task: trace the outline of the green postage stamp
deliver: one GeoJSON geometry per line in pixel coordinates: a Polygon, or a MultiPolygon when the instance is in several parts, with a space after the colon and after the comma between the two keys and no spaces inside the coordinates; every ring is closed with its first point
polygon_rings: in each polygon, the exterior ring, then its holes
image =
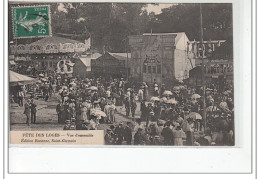
{"type": "Polygon", "coordinates": [[[13,31],[13,34],[14,38],[24,38],[43,37],[50,36],[52,35],[51,30],[50,6],[46,5],[41,5],[37,6],[33,6],[15,7],[12,8],[13,31]]]}

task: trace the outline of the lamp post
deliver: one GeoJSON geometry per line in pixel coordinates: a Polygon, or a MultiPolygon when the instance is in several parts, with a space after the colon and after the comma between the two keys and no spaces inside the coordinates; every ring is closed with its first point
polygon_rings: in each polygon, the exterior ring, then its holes
{"type": "Polygon", "coordinates": [[[124,39],[122,40],[125,41],[125,51],[127,55],[126,66],[126,73],[127,81],[129,77],[128,70],[128,47],[127,49],[128,45],[127,47],[128,39],[127,41],[128,37],[127,37],[124,39]]]}
{"type": "Polygon", "coordinates": [[[206,128],[206,108],[205,93],[205,75],[204,73],[205,65],[203,53],[203,31],[202,16],[202,5],[200,2],[200,36],[201,54],[200,54],[202,62],[202,79],[203,95],[203,111],[204,127],[204,132],[206,128]]]}

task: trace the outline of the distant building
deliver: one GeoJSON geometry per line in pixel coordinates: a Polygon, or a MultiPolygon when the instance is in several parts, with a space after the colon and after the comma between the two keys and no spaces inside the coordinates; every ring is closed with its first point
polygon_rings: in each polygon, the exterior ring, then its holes
{"type": "Polygon", "coordinates": [[[195,67],[195,60],[189,60],[187,54],[187,44],[189,40],[184,32],[180,33],[158,33],[148,34],[129,36],[129,44],[131,48],[131,58],[129,61],[128,65],[130,69],[130,77],[135,80],[142,82],[147,82],[148,84],[152,84],[155,82],[159,84],[166,84],[173,83],[175,79],[181,81],[185,79],[189,78],[189,70],[195,67]]]}
{"type": "Polygon", "coordinates": [[[83,55],[75,58],[74,62],[75,62],[74,66],[73,67],[73,76],[77,76],[81,78],[85,78],[92,75],[93,69],[91,67],[91,61],[96,59],[102,56],[102,54],[96,52],[96,53],[91,54],[87,55],[83,55]]]}
{"type": "Polygon", "coordinates": [[[212,56],[216,50],[217,49],[221,46],[227,41],[225,40],[211,40],[207,41],[203,41],[202,47],[200,44],[200,41],[191,41],[187,42],[188,56],[189,59],[191,59],[195,60],[195,66],[197,66],[201,65],[202,61],[201,57],[202,58],[204,58],[204,61],[207,62],[208,62],[208,60],[212,58],[212,56]]]}
{"type": "Polygon", "coordinates": [[[127,67],[127,58],[131,59],[131,54],[123,53],[116,53],[104,52],[106,53],[96,59],[92,59],[91,62],[91,71],[94,76],[98,76],[109,77],[117,78],[126,77],[127,67]]]}
{"type": "MultiPolygon", "coordinates": [[[[231,41],[226,41],[221,44],[220,45],[215,47],[214,51],[204,59],[205,68],[204,71],[205,79],[208,85],[209,83],[215,82],[224,87],[227,84],[232,84],[233,82],[233,45],[231,41]]],[[[190,70],[189,75],[190,76],[189,81],[190,84],[196,86],[201,86],[202,84],[202,77],[201,60],[200,60],[196,67],[190,70]]],[[[197,61],[200,59],[196,59],[197,61]]]]}
{"type": "Polygon", "coordinates": [[[123,77],[126,78],[127,67],[126,66],[127,58],[131,59],[131,54],[129,53],[117,53],[105,52],[103,55],[99,53],[95,53],[91,55],[86,56],[82,56],[75,58],[75,65],[72,67],[74,68],[73,73],[74,76],[78,76],[82,78],[91,77],[99,77],[101,76],[107,78],[111,78],[109,77],[115,78],[119,78],[123,77]]]}

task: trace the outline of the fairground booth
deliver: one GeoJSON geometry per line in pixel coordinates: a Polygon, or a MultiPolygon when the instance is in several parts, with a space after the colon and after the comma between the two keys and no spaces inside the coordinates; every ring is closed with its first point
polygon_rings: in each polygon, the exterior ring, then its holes
{"type": "Polygon", "coordinates": [[[90,49],[90,39],[86,40],[83,42],[78,41],[66,38],[55,36],[50,37],[46,37],[32,43],[28,44],[21,44],[11,45],[10,48],[11,54],[15,55],[15,62],[22,61],[21,65],[27,64],[28,67],[34,69],[40,73],[42,71],[46,72],[55,71],[58,73],[65,74],[63,73],[71,74],[73,73],[74,57],[79,56],[83,53],[90,49]]]}

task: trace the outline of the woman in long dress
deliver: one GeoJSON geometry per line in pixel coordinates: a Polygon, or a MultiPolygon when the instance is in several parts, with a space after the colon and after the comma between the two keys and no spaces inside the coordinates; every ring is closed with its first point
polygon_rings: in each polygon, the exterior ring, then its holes
{"type": "Polygon", "coordinates": [[[173,130],[174,141],[174,145],[177,146],[183,146],[183,138],[185,137],[185,133],[183,131],[180,126],[177,126],[175,130],[173,130]]]}
{"type": "Polygon", "coordinates": [[[139,101],[141,102],[144,98],[144,96],[143,89],[139,89],[138,93],[139,101]]]}
{"type": "Polygon", "coordinates": [[[84,102],[83,104],[82,102],[81,113],[81,120],[83,121],[88,120],[87,110],[88,112],[88,110],[86,102],[84,102]]]}

